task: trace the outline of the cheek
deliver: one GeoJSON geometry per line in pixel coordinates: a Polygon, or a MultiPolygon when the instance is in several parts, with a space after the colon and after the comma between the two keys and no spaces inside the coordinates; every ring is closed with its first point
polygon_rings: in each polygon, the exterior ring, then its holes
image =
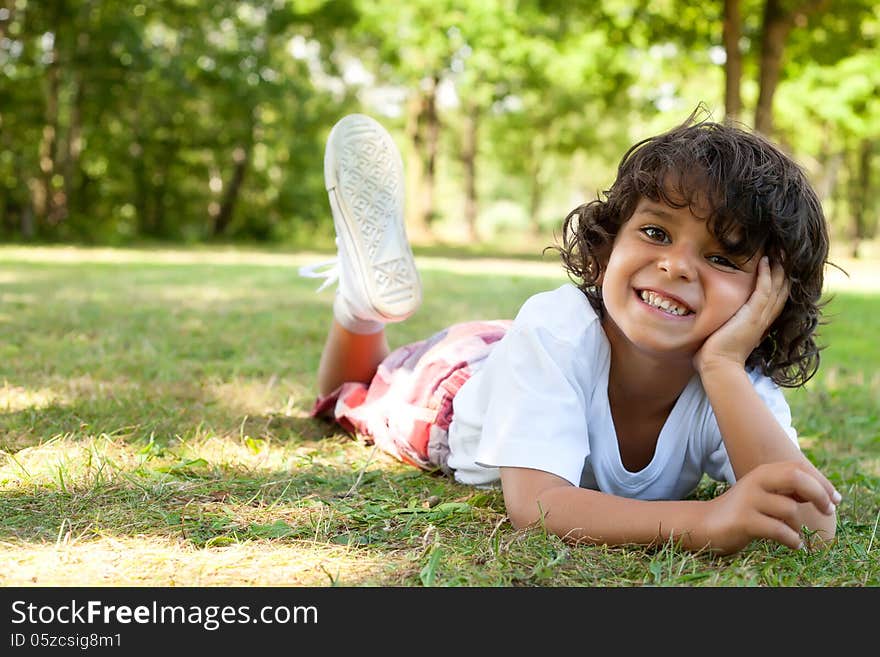
{"type": "Polygon", "coordinates": [[[597,281],[601,287],[607,282],[611,284],[615,284],[627,276],[627,269],[631,262],[631,257],[628,257],[627,249],[623,246],[619,246],[602,260],[601,271],[597,281]]]}
{"type": "Polygon", "coordinates": [[[731,281],[724,280],[717,281],[713,288],[711,303],[716,310],[714,314],[719,322],[719,326],[732,317],[749,299],[753,291],[754,283],[751,279],[731,281]]]}
{"type": "Polygon", "coordinates": [[[621,290],[624,285],[625,278],[614,260],[610,259],[603,267],[597,280],[599,286],[602,291],[603,299],[614,301],[621,296],[621,290]]]}

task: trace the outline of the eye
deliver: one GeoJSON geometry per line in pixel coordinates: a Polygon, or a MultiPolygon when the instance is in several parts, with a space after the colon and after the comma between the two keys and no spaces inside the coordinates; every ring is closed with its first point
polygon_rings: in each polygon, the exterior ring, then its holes
{"type": "Polygon", "coordinates": [[[739,270],[740,268],[736,263],[732,261],[728,258],[722,255],[710,255],[707,259],[713,264],[726,268],[739,270]]]}
{"type": "Polygon", "coordinates": [[[663,243],[667,243],[670,241],[666,232],[662,229],[656,226],[650,225],[641,227],[639,231],[646,235],[650,240],[663,243]]]}

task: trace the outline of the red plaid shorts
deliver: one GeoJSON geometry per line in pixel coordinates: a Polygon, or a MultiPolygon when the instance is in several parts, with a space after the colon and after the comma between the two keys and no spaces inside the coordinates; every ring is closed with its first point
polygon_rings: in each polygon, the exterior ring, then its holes
{"type": "Polygon", "coordinates": [[[326,417],[338,423],[346,430],[363,436],[366,440],[401,460],[426,470],[440,469],[448,474],[448,430],[453,417],[452,400],[460,388],[481,365],[496,342],[502,338],[511,324],[510,320],[458,323],[424,340],[398,348],[383,360],[369,385],[355,382],[344,383],[332,393],[318,398],[311,412],[312,417],[326,417]]]}

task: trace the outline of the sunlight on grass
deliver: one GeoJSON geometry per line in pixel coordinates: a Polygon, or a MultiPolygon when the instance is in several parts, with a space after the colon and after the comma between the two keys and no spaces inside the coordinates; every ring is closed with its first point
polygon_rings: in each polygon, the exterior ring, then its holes
{"type": "Polygon", "coordinates": [[[80,436],[70,434],[55,436],[38,445],[21,449],[13,453],[0,454],[0,490],[10,490],[18,486],[37,487],[47,487],[60,490],[73,489],[106,484],[112,482],[126,470],[136,468],[142,460],[114,437],[106,436],[91,437],[85,440],[80,436]]]}
{"type": "Polygon", "coordinates": [[[60,396],[57,392],[51,389],[45,389],[33,390],[18,386],[11,386],[7,381],[0,389],[0,411],[5,412],[15,412],[27,409],[38,409],[49,405],[59,400],[60,396]]]}
{"type": "MultiPolygon", "coordinates": [[[[239,379],[231,381],[212,381],[204,384],[204,392],[211,396],[215,401],[238,414],[260,414],[277,412],[278,395],[275,389],[278,377],[271,377],[268,382],[239,379]]],[[[306,417],[306,412],[294,408],[294,399],[310,393],[300,388],[297,395],[288,396],[286,405],[282,410],[282,415],[302,418],[306,417]]]]}
{"type": "Polygon", "coordinates": [[[390,567],[383,553],[371,554],[347,546],[325,545],[304,541],[281,545],[269,540],[257,540],[223,546],[197,549],[188,546],[183,538],[115,535],[96,527],[80,535],[62,527],[57,542],[41,544],[12,544],[0,541],[0,562],[7,564],[0,572],[0,586],[305,586],[354,585],[380,577],[390,567]]]}
{"type": "Polygon", "coordinates": [[[52,387],[33,388],[11,385],[7,380],[0,389],[0,412],[11,413],[28,410],[36,410],[50,406],[61,406],[85,399],[104,399],[131,389],[135,384],[126,379],[116,379],[112,381],[102,381],[94,379],[89,375],[54,380],[52,387]]]}

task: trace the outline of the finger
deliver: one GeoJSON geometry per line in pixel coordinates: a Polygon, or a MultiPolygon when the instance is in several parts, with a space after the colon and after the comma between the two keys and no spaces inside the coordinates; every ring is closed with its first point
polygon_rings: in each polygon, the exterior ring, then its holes
{"type": "Polygon", "coordinates": [[[805,460],[801,466],[810,476],[814,477],[825,490],[833,505],[838,505],[842,499],[842,497],[831,482],[813,464],[805,460]]]}
{"type": "Polygon", "coordinates": [[[819,477],[825,478],[816,470],[817,476],[803,468],[798,464],[792,464],[788,467],[771,469],[773,474],[768,482],[768,486],[765,490],[789,496],[798,501],[812,503],[819,512],[830,515],[834,512],[833,493],[829,493],[825,486],[820,482],[819,477]]]}
{"type": "Polygon", "coordinates": [[[771,274],[772,289],[779,290],[786,278],[784,268],[780,262],[775,262],[770,266],[771,274]]]}
{"type": "Polygon", "coordinates": [[[758,264],[757,278],[754,296],[760,300],[763,306],[769,298],[773,289],[773,283],[772,272],[769,264],[769,260],[767,256],[762,256],[758,264]]]}
{"type": "Polygon", "coordinates": [[[771,292],[769,305],[768,324],[775,320],[781,311],[788,299],[790,291],[790,281],[785,274],[784,269],[780,263],[776,263],[772,266],[771,277],[771,292]]]}
{"type": "Polygon", "coordinates": [[[740,311],[741,312],[745,311],[751,322],[765,322],[765,315],[772,291],[772,279],[767,258],[764,256],[758,261],[757,276],[754,290],[740,311]]]}
{"type": "Polygon", "coordinates": [[[759,514],[752,522],[752,530],[754,538],[764,538],[773,540],[790,548],[797,550],[803,548],[803,540],[800,532],[794,529],[784,522],[770,516],[759,514]]]}
{"type": "Polygon", "coordinates": [[[755,507],[763,514],[784,522],[787,525],[795,532],[800,532],[801,528],[800,518],[798,513],[799,505],[797,501],[790,496],[774,494],[769,494],[762,497],[755,507]]]}
{"type": "Polygon", "coordinates": [[[766,296],[755,298],[759,304],[760,320],[765,331],[779,314],[787,298],[787,291],[785,287],[786,279],[783,268],[778,262],[770,266],[768,256],[763,256],[759,262],[759,277],[756,292],[766,290],[766,296]]]}

